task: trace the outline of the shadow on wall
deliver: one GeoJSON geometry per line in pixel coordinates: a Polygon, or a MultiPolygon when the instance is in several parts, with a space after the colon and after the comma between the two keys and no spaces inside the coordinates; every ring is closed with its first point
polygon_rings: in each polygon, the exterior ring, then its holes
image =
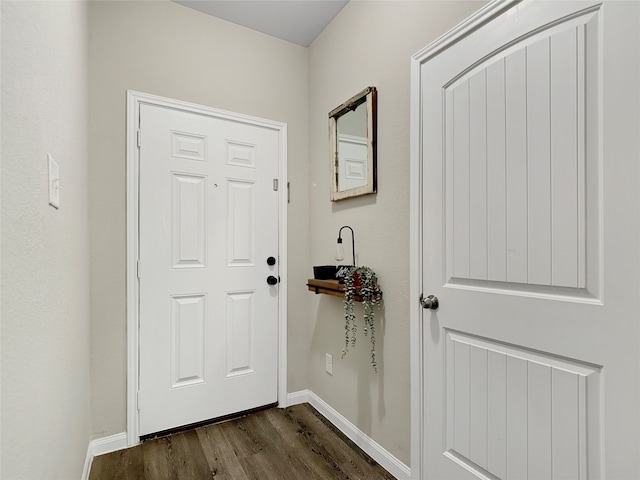
{"type": "Polygon", "coordinates": [[[386,321],[384,305],[375,311],[375,330],[377,374],[371,363],[371,347],[370,336],[364,336],[363,329],[364,325],[362,304],[357,303],[353,311],[356,315],[357,341],[355,346],[350,346],[345,358],[341,358],[345,342],[344,311],[344,304],[342,299],[319,294],[319,301],[315,317],[316,321],[312,334],[310,366],[311,390],[343,415],[367,435],[371,436],[372,420],[375,413],[379,424],[386,416],[384,393],[385,377],[384,341],[386,321]],[[333,355],[333,375],[327,374],[324,369],[325,353],[333,355]],[[345,396],[349,392],[354,392],[354,397],[345,396]]]}
{"type": "MultiPolygon", "coordinates": [[[[371,362],[371,346],[370,337],[359,336],[356,347],[357,351],[359,373],[358,378],[357,400],[359,405],[363,404],[365,399],[370,408],[366,411],[358,409],[358,423],[371,436],[371,408],[373,389],[377,390],[377,415],[380,422],[386,415],[386,409],[384,399],[385,372],[384,365],[384,343],[386,322],[384,304],[379,308],[375,310],[375,343],[377,370],[377,374],[373,369],[371,362]]],[[[357,321],[360,320],[359,329],[363,324],[363,309],[361,305],[356,310],[357,321]]]]}

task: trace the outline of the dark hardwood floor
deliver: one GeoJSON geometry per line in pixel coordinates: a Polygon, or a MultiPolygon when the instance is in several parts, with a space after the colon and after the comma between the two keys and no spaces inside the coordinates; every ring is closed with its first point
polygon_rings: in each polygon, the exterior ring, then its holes
{"type": "Polygon", "coordinates": [[[147,441],[134,447],[100,456],[94,458],[89,480],[114,480],[118,479],[145,480],[176,479],[253,480],[283,479],[287,480],[340,479],[392,480],[396,479],[373,460],[331,424],[308,403],[283,409],[272,408],[237,419],[147,441]]]}

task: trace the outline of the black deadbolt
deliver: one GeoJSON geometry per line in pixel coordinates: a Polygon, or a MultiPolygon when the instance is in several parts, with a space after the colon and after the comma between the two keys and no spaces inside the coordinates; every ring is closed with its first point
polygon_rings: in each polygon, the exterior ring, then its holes
{"type": "Polygon", "coordinates": [[[267,279],[267,283],[270,285],[275,285],[277,284],[279,280],[274,276],[269,276],[267,279]]]}
{"type": "Polygon", "coordinates": [[[275,257],[271,256],[269,258],[268,256],[267,263],[270,267],[271,266],[275,265],[276,261],[275,257]]]}

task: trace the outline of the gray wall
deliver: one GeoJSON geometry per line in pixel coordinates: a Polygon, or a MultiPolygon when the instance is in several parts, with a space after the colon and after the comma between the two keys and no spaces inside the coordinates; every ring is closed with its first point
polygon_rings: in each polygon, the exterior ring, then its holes
{"type": "Polygon", "coordinates": [[[215,18],[167,1],[135,2],[90,1],[90,146],[91,274],[93,434],[96,438],[125,431],[126,427],[125,168],[125,118],[127,89],[164,96],[288,123],[288,175],[292,185],[291,202],[288,208],[289,230],[289,390],[294,391],[307,387],[307,356],[309,341],[308,299],[305,284],[309,262],[308,245],[308,201],[307,120],[308,78],[307,49],[215,18]]]}
{"type": "MultiPolygon", "coordinates": [[[[482,2],[457,2],[351,1],[309,48],[310,102],[309,106],[310,216],[311,261],[316,265],[331,263],[339,226],[347,224],[354,227],[359,264],[371,266],[377,273],[384,295],[385,310],[376,313],[378,372],[374,374],[369,364],[369,339],[362,336],[362,309],[358,318],[360,330],[357,346],[341,361],[340,354],[344,341],[343,308],[340,300],[326,296],[311,297],[313,323],[312,344],[309,360],[309,383],[311,390],[408,466],[410,459],[409,301],[408,292],[409,282],[409,111],[410,57],[482,6],[482,2]],[[327,151],[327,113],[370,84],[378,88],[378,194],[331,204],[329,200],[329,163],[327,151]],[[333,376],[327,375],[324,370],[325,351],[334,356],[333,376]]],[[[350,245],[345,243],[346,257],[350,258],[350,245]]]]}
{"type": "Polygon", "coordinates": [[[2,246],[1,417],[2,479],[80,478],[90,436],[90,345],[88,181],[88,105],[87,4],[77,2],[3,2],[1,6],[1,31],[2,164],[1,195],[2,246]],[[47,152],[59,163],[61,183],[61,208],[56,210],[48,205],[48,185],[47,152]]]}

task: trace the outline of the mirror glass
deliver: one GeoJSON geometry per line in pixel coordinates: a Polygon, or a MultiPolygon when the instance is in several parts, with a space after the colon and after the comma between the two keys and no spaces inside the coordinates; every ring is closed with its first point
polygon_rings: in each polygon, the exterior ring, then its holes
{"type": "Polygon", "coordinates": [[[376,115],[377,93],[375,87],[369,87],[329,113],[331,178],[331,200],[336,201],[368,194],[375,193],[377,188],[376,129],[377,122],[376,115]]]}

